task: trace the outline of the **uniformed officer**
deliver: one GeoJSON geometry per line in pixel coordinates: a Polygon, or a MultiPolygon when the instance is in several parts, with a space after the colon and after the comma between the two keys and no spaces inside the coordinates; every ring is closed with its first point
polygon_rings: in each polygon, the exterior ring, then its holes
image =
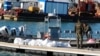
{"type": "Polygon", "coordinates": [[[92,29],[91,28],[88,24],[84,23],[83,24],[83,34],[86,35],[87,39],[92,38],[91,31],[92,33],[92,29]]]}
{"type": "Polygon", "coordinates": [[[75,25],[75,30],[77,38],[77,48],[82,48],[83,40],[83,27],[81,22],[80,21],[79,19],[75,25]]]}

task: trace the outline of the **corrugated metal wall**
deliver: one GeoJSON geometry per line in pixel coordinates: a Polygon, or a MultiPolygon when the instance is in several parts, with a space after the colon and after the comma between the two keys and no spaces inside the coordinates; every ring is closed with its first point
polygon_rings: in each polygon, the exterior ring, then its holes
{"type": "Polygon", "coordinates": [[[20,7],[20,2],[12,2],[12,6],[15,7],[20,7]]]}
{"type": "Polygon", "coordinates": [[[67,14],[68,10],[68,3],[58,2],[52,2],[48,1],[47,3],[46,1],[45,8],[45,13],[53,13],[54,11],[55,9],[56,11],[56,13],[59,14],[67,14]]]}
{"type": "Polygon", "coordinates": [[[3,3],[5,4],[3,6],[5,11],[6,10],[10,10],[12,7],[12,3],[7,1],[3,3]]]}
{"type": "Polygon", "coordinates": [[[24,2],[23,5],[23,9],[29,9],[27,8],[31,5],[32,6],[34,6],[34,2],[24,2]]]}
{"type": "Polygon", "coordinates": [[[29,3],[23,3],[23,9],[28,9],[29,5],[29,3]]]}
{"type": "Polygon", "coordinates": [[[63,2],[72,3],[78,3],[78,0],[46,0],[49,1],[59,2],[63,2]]]}

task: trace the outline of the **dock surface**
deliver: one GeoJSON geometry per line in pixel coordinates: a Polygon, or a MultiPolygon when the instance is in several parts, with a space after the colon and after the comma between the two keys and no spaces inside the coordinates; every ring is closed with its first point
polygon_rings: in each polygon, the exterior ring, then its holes
{"type": "Polygon", "coordinates": [[[32,50],[37,50],[38,52],[38,50],[42,51],[53,52],[58,52],[65,53],[78,54],[87,55],[96,56],[100,56],[100,50],[92,50],[82,49],[72,48],[68,48],[54,47],[45,47],[33,46],[23,45],[19,45],[11,43],[0,42],[0,46],[13,48],[18,49],[32,50]]]}

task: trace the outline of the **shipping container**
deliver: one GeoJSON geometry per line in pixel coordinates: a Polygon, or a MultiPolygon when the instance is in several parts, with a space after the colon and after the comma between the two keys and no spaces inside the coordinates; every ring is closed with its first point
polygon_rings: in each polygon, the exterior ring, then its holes
{"type": "Polygon", "coordinates": [[[22,1],[20,4],[20,8],[23,9],[24,3],[22,1]]]}
{"type": "Polygon", "coordinates": [[[78,3],[78,0],[46,0],[49,1],[59,2],[63,2],[72,3],[78,3]]]}
{"type": "Polygon", "coordinates": [[[15,7],[19,7],[20,9],[20,2],[12,2],[12,6],[15,7]]]}
{"type": "Polygon", "coordinates": [[[45,6],[45,2],[41,1],[39,2],[38,3],[38,7],[40,8],[40,12],[44,12],[45,6]]]}
{"type": "Polygon", "coordinates": [[[85,2],[81,2],[79,3],[80,9],[81,12],[85,12],[86,10],[86,3],[85,2]]]}
{"type": "Polygon", "coordinates": [[[88,8],[86,8],[88,12],[92,12],[95,11],[95,4],[92,2],[88,2],[87,7],[88,8]]]}
{"type": "Polygon", "coordinates": [[[24,9],[28,9],[29,5],[29,3],[25,3],[24,1],[22,9],[23,8],[24,9]]]}
{"type": "Polygon", "coordinates": [[[12,3],[8,1],[5,1],[4,4],[4,10],[10,10],[12,7],[12,3]]]}
{"type": "Polygon", "coordinates": [[[87,1],[89,2],[80,2],[79,4],[81,13],[82,12],[91,12],[95,11],[95,6],[94,2],[93,2],[87,1]]]}
{"type": "Polygon", "coordinates": [[[3,3],[0,3],[0,8],[2,8],[3,3]]]}
{"type": "Polygon", "coordinates": [[[20,4],[21,8],[26,9],[27,9],[31,6],[33,6],[34,8],[34,6],[37,7],[38,7],[38,3],[37,5],[36,2],[24,2],[20,4]]]}
{"type": "Polygon", "coordinates": [[[48,1],[46,2],[45,3],[45,9],[44,13],[53,13],[55,10],[56,14],[67,14],[68,12],[68,3],[62,2],[52,2],[48,1]]]}

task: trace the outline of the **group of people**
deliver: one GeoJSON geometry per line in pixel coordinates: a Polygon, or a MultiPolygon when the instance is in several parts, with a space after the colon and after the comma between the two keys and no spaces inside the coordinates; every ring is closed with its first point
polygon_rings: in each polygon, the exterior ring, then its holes
{"type": "Polygon", "coordinates": [[[79,19],[75,25],[75,31],[77,38],[77,48],[82,48],[83,42],[83,36],[86,35],[87,39],[93,38],[92,37],[91,33],[92,31],[92,30],[90,26],[86,23],[81,23],[79,19]]]}

